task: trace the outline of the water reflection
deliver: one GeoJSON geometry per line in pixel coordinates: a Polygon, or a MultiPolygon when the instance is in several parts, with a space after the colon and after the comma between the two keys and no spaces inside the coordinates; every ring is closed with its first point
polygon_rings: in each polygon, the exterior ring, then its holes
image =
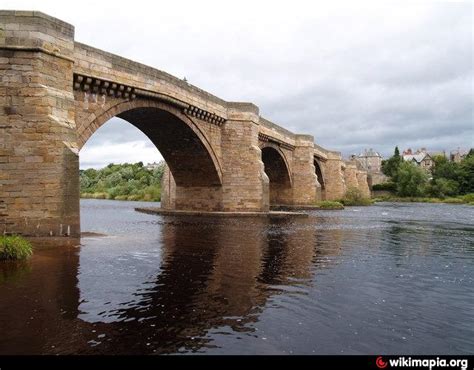
{"type": "Polygon", "coordinates": [[[20,264],[0,264],[0,354],[32,353],[134,354],[187,353],[399,353],[464,353],[474,345],[473,230],[469,208],[454,222],[431,221],[433,209],[423,209],[413,216],[412,210],[389,206],[311,214],[308,219],[215,219],[158,217],[133,212],[134,203],[89,201],[83,204],[83,230],[105,232],[110,236],[84,238],[82,247],[39,250],[30,261],[20,264]]]}
{"type": "Polygon", "coordinates": [[[87,353],[103,352],[126,353],[164,353],[184,351],[197,351],[206,346],[212,346],[212,339],[205,337],[210,328],[228,327],[234,332],[253,332],[248,324],[258,320],[258,316],[270,295],[290,292],[293,285],[310,284],[313,243],[308,243],[316,234],[308,227],[295,234],[288,221],[256,219],[243,222],[223,219],[208,220],[207,226],[198,218],[168,220],[160,225],[162,260],[161,271],[150,281],[146,281],[136,292],[132,301],[117,304],[115,308],[100,313],[103,317],[114,316],[114,321],[105,325],[99,322],[94,323],[95,331],[104,335],[105,340],[86,350],[87,353]],[[141,340],[135,340],[138,332],[141,340]]]}

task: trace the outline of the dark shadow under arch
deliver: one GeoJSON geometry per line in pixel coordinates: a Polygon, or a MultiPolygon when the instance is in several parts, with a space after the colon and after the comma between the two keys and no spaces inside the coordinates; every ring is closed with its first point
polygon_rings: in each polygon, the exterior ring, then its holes
{"type": "Polygon", "coordinates": [[[98,115],[96,119],[90,122],[83,123],[79,141],[84,144],[93,133],[112,117],[116,116],[127,121],[145,134],[158,149],[169,167],[177,186],[184,187],[211,187],[222,186],[222,174],[219,162],[209,142],[203,133],[192,120],[178,110],[161,103],[149,102],[127,102],[112,106],[98,115]]]}
{"type": "Polygon", "coordinates": [[[276,205],[277,204],[291,204],[292,200],[291,192],[292,190],[291,177],[287,163],[281,151],[271,146],[262,147],[262,160],[264,164],[265,172],[269,178],[270,196],[270,204],[276,205]]]}
{"type": "Polygon", "coordinates": [[[325,190],[325,184],[321,167],[317,160],[315,158],[314,162],[315,170],[317,177],[317,179],[321,187],[321,190],[325,190]]]}
{"type": "Polygon", "coordinates": [[[326,186],[321,166],[318,160],[315,157],[314,162],[315,171],[317,178],[317,180],[320,186],[317,190],[317,200],[325,200],[326,198],[326,191],[325,193],[326,186]]]}

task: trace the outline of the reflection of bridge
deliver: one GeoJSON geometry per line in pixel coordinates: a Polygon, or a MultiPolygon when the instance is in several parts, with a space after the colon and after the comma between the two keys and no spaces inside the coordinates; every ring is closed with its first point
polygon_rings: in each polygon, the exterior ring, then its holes
{"type": "Polygon", "coordinates": [[[296,205],[310,204],[319,199],[339,199],[348,187],[357,187],[368,194],[366,175],[351,164],[344,163],[340,153],[326,150],[316,145],[312,136],[295,134],[260,117],[258,107],[250,103],[227,102],[168,74],[74,41],[74,26],[38,12],[0,11],[0,68],[2,72],[0,83],[0,102],[4,106],[0,114],[0,200],[3,231],[35,235],[79,234],[79,203],[78,158],[79,150],[97,129],[112,117],[117,116],[126,120],[145,133],[161,152],[169,167],[164,177],[162,206],[169,209],[220,211],[267,211],[271,204],[296,205]]]}
{"type": "MultiPolygon", "coordinates": [[[[237,221],[230,219],[213,219],[205,228],[197,217],[178,221],[169,219],[153,231],[160,241],[162,256],[156,267],[157,274],[139,283],[131,301],[118,301],[105,280],[86,288],[86,292],[80,292],[78,278],[88,270],[87,261],[79,260],[79,250],[62,248],[59,253],[53,249],[38,253],[35,267],[17,278],[17,288],[2,287],[0,305],[0,326],[6,335],[0,336],[0,354],[76,353],[97,354],[135,354],[176,352],[179,348],[198,349],[210,345],[208,333],[217,328],[230,327],[235,332],[249,332],[271,298],[283,292],[278,289],[292,286],[297,290],[311,283],[315,271],[326,268],[317,263],[320,258],[327,265],[326,257],[340,254],[342,234],[336,229],[328,243],[318,237],[318,231],[310,226],[315,220],[300,219],[297,226],[290,220],[244,219],[237,221]],[[102,305],[93,302],[94,312],[85,312],[81,303],[90,297],[101,297],[111,305],[102,305]],[[99,341],[100,345],[93,347],[90,341],[99,341]]],[[[0,275],[15,284],[9,273],[0,269],[0,275]]]]}

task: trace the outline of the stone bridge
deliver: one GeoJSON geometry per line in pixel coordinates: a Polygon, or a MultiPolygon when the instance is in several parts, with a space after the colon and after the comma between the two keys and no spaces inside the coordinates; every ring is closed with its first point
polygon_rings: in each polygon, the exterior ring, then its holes
{"type": "Polygon", "coordinates": [[[343,161],[340,153],[325,149],[315,144],[312,136],[293,133],[261,117],[257,106],[251,103],[225,101],[167,73],[74,41],[74,26],[39,12],[15,11],[0,11],[0,232],[39,236],[79,235],[79,151],[98,128],[114,116],[125,119],[146,134],[163,155],[168,167],[163,178],[162,207],[167,209],[236,212],[256,211],[265,213],[273,205],[309,205],[320,199],[341,199],[349,187],[356,187],[368,195],[367,175],[352,164],[343,161]]]}

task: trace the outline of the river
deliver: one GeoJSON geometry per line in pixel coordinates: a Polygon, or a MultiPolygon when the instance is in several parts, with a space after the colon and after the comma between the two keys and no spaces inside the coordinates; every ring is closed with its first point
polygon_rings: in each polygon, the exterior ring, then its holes
{"type": "Polygon", "coordinates": [[[151,203],[98,200],[81,200],[82,231],[106,235],[87,234],[81,246],[38,249],[28,262],[0,262],[0,354],[193,354],[472,354],[474,347],[474,207],[465,205],[380,203],[370,207],[349,207],[341,211],[311,211],[308,218],[287,219],[180,217],[150,215],[134,212],[134,206],[157,206],[151,203]]]}

